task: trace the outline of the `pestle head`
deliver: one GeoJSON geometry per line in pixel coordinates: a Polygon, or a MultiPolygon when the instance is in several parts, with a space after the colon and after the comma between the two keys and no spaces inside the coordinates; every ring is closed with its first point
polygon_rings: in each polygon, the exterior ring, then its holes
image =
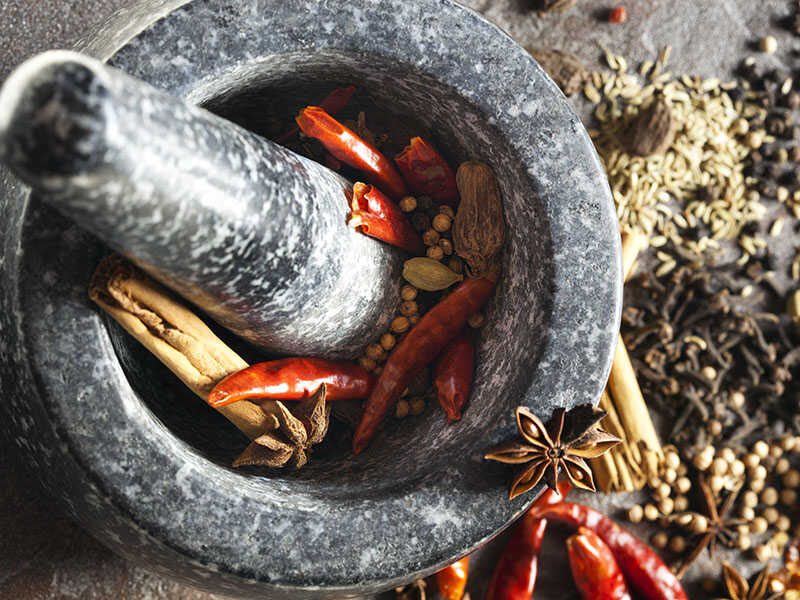
{"type": "Polygon", "coordinates": [[[58,190],[65,178],[94,172],[101,167],[108,152],[106,131],[109,118],[106,99],[109,91],[102,72],[96,68],[96,63],[77,53],[66,51],[50,51],[32,58],[17,69],[0,89],[0,160],[10,166],[20,178],[30,185],[50,190],[58,190]]]}

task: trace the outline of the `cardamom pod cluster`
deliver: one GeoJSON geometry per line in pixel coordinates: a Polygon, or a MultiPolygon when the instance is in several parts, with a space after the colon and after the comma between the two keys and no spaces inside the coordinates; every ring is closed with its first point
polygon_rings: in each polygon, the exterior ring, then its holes
{"type": "Polygon", "coordinates": [[[456,181],[461,199],[453,225],[452,232],[455,252],[467,263],[469,275],[480,278],[492,271],[499,259],[505,236],[505,226],[498,182],[491,167],[483,163],[471,161],[461,164],[456,175],[456,181]]]}
{"type": "Polygon", "coordinates": [[[404,263],[403,272],[403,277],[412,285],[421,290],[432,292],[444,290],[463,279],[462,275],[456,273],[437,260],[425,257],[417,257],[409,260],[404,263]]]}

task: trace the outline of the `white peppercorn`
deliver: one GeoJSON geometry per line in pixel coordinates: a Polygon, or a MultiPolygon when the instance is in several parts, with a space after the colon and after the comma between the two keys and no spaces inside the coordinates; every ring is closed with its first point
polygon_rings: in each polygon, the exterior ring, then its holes
{"type": "Polygon", "coordinates": [[[633,523],[640,523],[644,515],[644,509],[639,505],[632,505],[628,510],[628,520],[633,523]]]}

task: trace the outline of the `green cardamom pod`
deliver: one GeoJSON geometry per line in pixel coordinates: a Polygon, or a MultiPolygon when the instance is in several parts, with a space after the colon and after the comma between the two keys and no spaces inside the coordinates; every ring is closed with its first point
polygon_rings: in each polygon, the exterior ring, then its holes
{"type": "Polygon", "coordinates": [[[427,257],[417,257],[409,260],[404,263],[403,272],[403,277],[412,285],[424,291],[441,291],[462,280],[463,276],[456,273],[438,261],[427,257]]]}

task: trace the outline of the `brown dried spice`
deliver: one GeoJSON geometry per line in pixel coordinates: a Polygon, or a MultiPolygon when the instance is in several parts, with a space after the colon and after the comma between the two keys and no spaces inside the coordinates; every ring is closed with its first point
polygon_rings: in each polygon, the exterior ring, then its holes
{"type": "Polygon", "coordinates": [[[571,95],[581,90],[585,81],[589,75],[587,71],[574,55],[560,50],[534,49],[528,51],[567,96],[571,95]]]}
{"type": "Polygon", "coordinates": [[[502,203],[498,183],[493,171],[488,165],[479,162],[471,161],[460,164],[456,176],[456,181],[461,199],[452,228],[452,234],[455,251],[468,264],[468,273],[474,277],[484,276],[497,266],[500,251],[504,243],[505,231],[502,203]]]}
{"type": "Polygon", "coordinates": [[[662,154],[671,146],[674,140],[676,131],[674,124],[671,107],[669,101],[662,97],[651,104],[651,106],[641,111],[632,123],[629,138],[630,153],[645,157],[655,154],[662,154]]]}

